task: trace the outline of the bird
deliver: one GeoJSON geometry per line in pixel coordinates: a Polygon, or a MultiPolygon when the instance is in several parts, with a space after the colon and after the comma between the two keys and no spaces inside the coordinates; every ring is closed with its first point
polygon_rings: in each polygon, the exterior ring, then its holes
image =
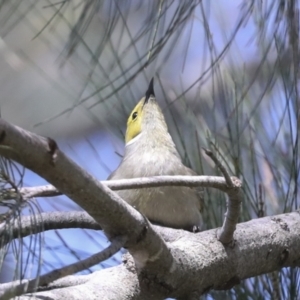
{"type": "MultiPolygon", "coordinates": [[[[153,82],[152,78],[144,97],[139,101],[130,114],[128,118],[125,139],[125,148],[124,155],[117,169],[109,176],[108,180],[113,180],[166,175],[176,175],[197,176],[196,172],[184,165],[169,132],[164,116],[155,96],[153,82]]],[[[200,231],[202,224],[203,191],[202,188],[189,187],[163,186],[135,189],[121,190],[117,191],[118,195],[142,214],[152,223],[157,225],[196,232],[200,231]]]]}

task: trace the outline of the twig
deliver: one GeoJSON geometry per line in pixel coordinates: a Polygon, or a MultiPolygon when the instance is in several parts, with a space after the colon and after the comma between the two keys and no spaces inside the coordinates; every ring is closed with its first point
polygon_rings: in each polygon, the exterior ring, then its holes
{"type": "Polygon", "coordinates": [[[205,150],[206,155],[208,155],[213,161],[219,169],[223,175],[225,179],[228,186],[228,187],[233,188],[234,186],[230,176],[226,169],[223,165],[214,154],[211,150],[203,148],[204,152],[205,150]]]}
{"type": "Polygon", "coordinates": [[[212,151],[203,148],[206,154],[211,158],[222,173],[225,179],[227,185],[227,189],[223,191],[227,194],[228,198],[226,201],[227,210],[226,211],[224,221],[222,227],[218,230],[217,235],[218,240],[224,244],[229,244],[233,239],[233,235],[236,228],[240,214],[240,208],[242,200],[242,194],[241,189],[242,183],[238,178],[234,177],[230,177],[230,176],[226,169],[223,165],[214,154],[212,151]]]}
{"type": "Polygon", "coordinates": [[[67,212],[46,212],[38,214],[26,216],[22,216],[16,220],[12,220],[6,223],[2,223],[0,226],[0,248],[1,248],[8,243],[13,239],[18,238],[23,238],[30,235],[35,234],[49,230],[59,229],[76,228],[80,228],[97,230],[101,230],[101,226],[89,215],[83,211],[75,211],[67,212]]]}
{"type": "MultiPolygon", "coordinates": [[[[112,190],[121,190],[128,189],[145,188],[167,186],[177,186],[200,187],[209,187],[218,189],[224,192],[228,189],[228,185],[223,177],[215,176],[187,176],[178,175],[174,176],[161,176],[147,177],[127,179],[113,180],[107,181],[100,181],[100,183],[107,186],[112,190]]],[[[50,197],[62,195],[54,186],[50,185],[43,185],[45,186],[27,187],[23,187],[19,189],[19,193],[23,196],[24,199],[28,199],[36,197],[50,197]]],[[[15,193],[12,189],[8,191],[5,191],[5,201],[13,198],[15,193]]]]}
{"type": "Polygon", "coordinates": [[[120,250],[124,245],[126,241],[125,237],[119,237],[112,240],[110,246],[100,252],[93,255],[88,258],[64,267],[52,271],[36,279],[28,280],[24,280],[23,282],[17,281],[4,284],[0,284],[0,297],[2,300],[12,298],[10,297],[19,296],[25,293],[35,292],[39,286],[46,286],[50,283],[54,281],[67,276],[81,271],[89,268],[109,258],[120,250]]]}
{"type": "Polygon", "coordinates": [[[218,230],[217,235],[218,240],[224,244],[229,244],[233,239],[233,235],[237,225],[240,214],[240,210],[242,199],[242,193],[241,188],[242,184],[240,180],[237,178],[232,177],[233,179],[234,188],[228,191],[226,191],[228,198],[226,202],[227,209],[225,215],[224,221],[222,227],[218,230]]]}

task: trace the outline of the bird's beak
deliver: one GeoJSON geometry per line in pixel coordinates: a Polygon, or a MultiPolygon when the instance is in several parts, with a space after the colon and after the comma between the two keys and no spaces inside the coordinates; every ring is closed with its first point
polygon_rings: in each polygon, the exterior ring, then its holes
{"type": "Polygon", "coordinates": [[[149,84],[148,89],[147,91],[146,91],[144,104],[146,104],[151,96],[155,97],[154,89],[153,84],[154,79],[153,76],[149,84]]]}

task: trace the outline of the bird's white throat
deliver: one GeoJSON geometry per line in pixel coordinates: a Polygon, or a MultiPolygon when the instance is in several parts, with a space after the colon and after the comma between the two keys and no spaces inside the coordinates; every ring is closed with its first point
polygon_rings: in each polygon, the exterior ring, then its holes
{"type": "Polygon", "coordinates": [[[134,143],[141,137],[141,133],[139,133],[139,134],[129,141],[126,145],[127,146],[128,146],[134,143]]]}

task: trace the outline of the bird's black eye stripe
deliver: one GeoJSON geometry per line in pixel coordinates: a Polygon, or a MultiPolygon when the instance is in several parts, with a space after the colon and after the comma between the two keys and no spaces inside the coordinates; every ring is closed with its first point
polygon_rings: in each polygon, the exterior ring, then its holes
{"type": "Polygon", "coordinates": [[[139,113],[135,112],[132,114],[132,120],[135,120],[138,114],[139,113]]]}

